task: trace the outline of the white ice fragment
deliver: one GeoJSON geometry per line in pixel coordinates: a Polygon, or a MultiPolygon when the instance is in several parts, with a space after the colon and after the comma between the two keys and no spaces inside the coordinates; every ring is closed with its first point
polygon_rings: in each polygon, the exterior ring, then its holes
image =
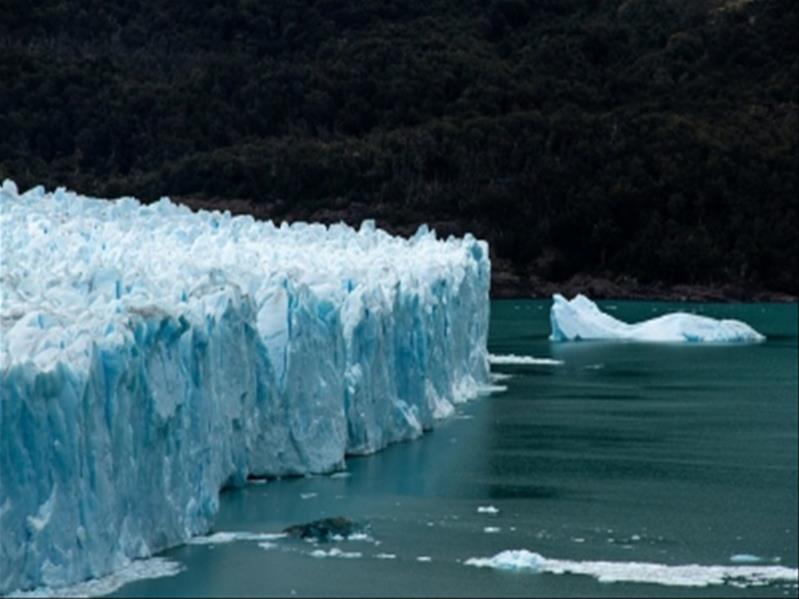
{"type": "Polygon", "coordinates": [[[483,528],[483,532],[489,534],[495,534],[501,532],[501,528],[499,527],[491,526],[487,526],[483,528]]]}
{"type": "Polygon", "coordinates": [[[258,542],[258,546],[263,549],[268,550],[276,548],[278,545],[275,543],[268,541],[258,542]]]}
{"type": "Polygon", "coordinates": [[[313,550],[309,555],[315,558],[325,558],[329,557],[345,559],[355,559],[363,557],[361,552],[346,552],[338,548],[333,548],[326,551],[321,549],[313,550]]]}
{"type": "Polygon", "coordinates": [[[416,559],[416,561],[425,563],[433,561],[431,560],[433,559],[429,556],[418,556],[416,559]]]}
{"type": "Polygon", "coordinates": [[[564,362],[560,360],[548,358],[540,358],[529,356],[522,356],[513,354],[501,355],[490,354],[488,359],[490,364],[499,365],[562,365],[564,362]]]}
{"type": "Polygon", "coordinates": [[[353,533],[347,537],[347,541],[357,541],[370,542],[374,542],[374,539],[369,535],[365,533],[353,533]]]}
{"type": "Polygon", "coordinates": [[[391,560],[396,559],[397,556],[395,554],[387,553],[379,553],[374,556],[377,559],[386,559],[391,560]]]}
{"type": "Polygon", "coordinates": [[[550,313],[551,329],[550,339],[554,341],[599,340],[628,340],[652,342],[756,342],[763,341],[765,337],[741,321],[728,319],[720,320],[683,312],[672,313],[634,324],[625,323],[601,311],[596,304],[583,295],[578,295],[570,301],[555,293],[550,313]]]}
{"type": "Polygon", "coordinates": [[[57,496],[58,485],[55,484],[50,495],[46,501],[41,504],[37,512],[36,516],[28,516],[27,519],[28,524],[34,533],[41,532],[48,524],[52,515],[57,496]]]}
{"type": "Polygon", "coordinates": [[[659,584],[669,586],[702,587],[713,585],[733,584],[747,586],[760,586],[773,582],[795,582],[799,576],[797,569],[780,566],[728,566],[691,564],[687,565],[669,565],[644,562],[588,561],[549,559],[537,553],[522,549],[504,551],[490,558],[471,558],[463,562],[467,565],[519,572],[588,575],[604,583],[619,582],[659,584]]]}
{"type": "Polygon", "coordinates": [[[494,372],[490,372],[490,380],[493,382],[497,382],[513,378],[512,374],[494,372]]]}
{"type": "Polygon", "coordinates": [[[499,513],[499,509],[492,505],[488,505],[490,506],[478,506],[476,511],[479,513],[491,514],[495,514],[499,513]]]}
{"type": "Polygon", "coordinates": [[[489,384],[487,385],[482,385],[478,387],[478,392],[481,394],[486,394],[499,393],[507,391],[508,387],[504,385],[497,385],[489,384]]]}

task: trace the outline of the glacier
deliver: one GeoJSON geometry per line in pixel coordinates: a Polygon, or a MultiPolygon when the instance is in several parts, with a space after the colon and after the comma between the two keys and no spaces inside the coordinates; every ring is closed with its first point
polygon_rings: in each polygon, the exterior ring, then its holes
{"type": "Polygon", "coordinates": [[[570,301],[559,294],[554,294],[550,312],[551,330],[550,341],[602,340],[626,340],[650,342],[760,342],[766,338],[742,321],[728,319],[720,320],[683,312],[671,313],[634,324],[625,323],[601,311],[595,303],[580,293],[570,301]]]}
{"type": "Polygon", "coordinates": [[[330,472],[343,468],[346,455],[372,453],[394,442],[417,437],[489,382],[487,339],[489,308],[490,263],[487,244],[469,235],[441,240],[424,225],[409,239],[393,236],[365,221],[357,230],[344,224],[272,223],[223,212],[194,212],[165,198],[146,206],[132,197],[101,201],[59,188],[50,193],[40,186],[23,193],[7,179],[0,194],[0,592],[62,586],[106,575],[209,530],[219,504],[219,489],[243,484],[249,476],[275,476],[330,472]]]}

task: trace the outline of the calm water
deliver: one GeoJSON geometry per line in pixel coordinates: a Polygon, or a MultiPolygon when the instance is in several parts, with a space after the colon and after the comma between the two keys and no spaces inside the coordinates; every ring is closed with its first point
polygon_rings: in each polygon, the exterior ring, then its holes
{"type": "Polygon", "coordinates": [[[181,547],[162,554],[186,566],[176,577],[132,583],[116,595],[272,595],[641,596],[741,596],[798,595],[794,584],[742,589],[730,586],[691,588],[632,583],[601,583],[589,576],[511,573],[463,565],[469,557],[488,557],[506,549],[528,548],[549,558],[724,565],[736,554],[753,554],[795,568],[797,560],[797,306],[600,302],[612,315],[633,321],[680,309],[744,320],[769,337],[765,344],[733,346],[689,346],[612,343],[553,344],[549,342],[548,301],[497,301],[492,304],[490,350],[496,354],[512,353],[562,359],[563,366],[495,366],[493,371],[511,374],[506,390],[459,407],[457,415],[418,441],[396,445],[374,456],[348,460],[348,478],[317,477],[276,481],[224,493],[215,531],[271,531],[322,517],[341,515],[369,522],[378,545],[360,540],[337,543],[341,551],[362,553],[355,559],[310,557],[313,546],[301,541],[279,541],[268,551],[251,542],[181,547]],[[499,514],[477,513],[478,506],[498,507],[499,514]],[[397,559],[376,559],[381,554],[395,554],[397,559]]]}

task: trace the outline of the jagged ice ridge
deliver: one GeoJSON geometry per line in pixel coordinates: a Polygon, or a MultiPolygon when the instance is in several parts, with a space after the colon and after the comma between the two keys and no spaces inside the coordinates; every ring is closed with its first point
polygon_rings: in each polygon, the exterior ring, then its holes
{"type": "Polygon", "coordinates": [[[45,586],[56,587],[102,575],[209,530],[222,486],[242,484],[248,475],[280,475],[325,472],[341,468],[345,455],[371,453],[393,442],[416,437],[489,381],[486,347],[490,269],[487,244],[470,236],[440,240],[424,226],[410,239],[393,237],[366,220],[357,231],[345,225],[258,222],[248,216],[193,211],[164,199],[147,206],[130,197],[112,201],[87,198],[60,188],[49,194],[40,186],[20,195],[13,181],[5,181],[0,192],[0,371],[0,593],[45,586]]]}

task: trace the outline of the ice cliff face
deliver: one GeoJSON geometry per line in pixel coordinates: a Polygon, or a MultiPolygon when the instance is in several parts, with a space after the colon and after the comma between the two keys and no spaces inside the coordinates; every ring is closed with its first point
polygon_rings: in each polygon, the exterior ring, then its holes
{"type": "Polygon", "coordinates": [[[371,453],[393,442],[418,436],[489,379],[486,347],[490,267],[486,244],[473,238],[439,240],[424,227],[411,239],[394,238],[366,221],[358,231],[344,225],[274,224],[215,212],[194,213],[165,199],[147,207],[130,198],[111,201],[90,199],[60,189],[51,194],[38,187],[23,194],[8,180],[0,191],[0,334],[0,593],[40,586],[57,586],[100,575],[207,530],[217,509],[219,488],[243,482],[248,474],[277,475],[328,471],[341,465],[346,454],[371,453]]]}
{"type": "Polygon", "coordinates": [[[556,341],[591,340],[607,340],[616,339],[653,342],[748,342],[761,341],[766,338],[743,322],[736,320],[722,320],[681,312],[672,313],[634,324],[625,323],[601,311],[596,304],[583,295],[578,295],[570,301],[559,294],[554,294],[550,315],[551,327],[551,340],[556,341]]]}

